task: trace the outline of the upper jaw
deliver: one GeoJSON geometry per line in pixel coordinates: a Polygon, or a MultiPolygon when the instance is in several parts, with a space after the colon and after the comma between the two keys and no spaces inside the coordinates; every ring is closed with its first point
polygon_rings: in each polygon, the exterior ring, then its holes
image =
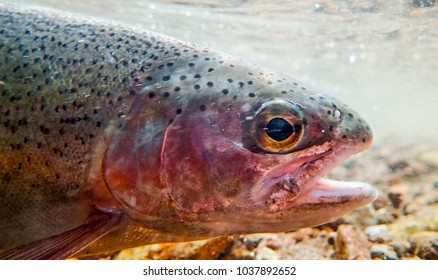
{"type": "Polygon", "coordinates": [[[333,203],[350,201],[354,208],[370,203],[376,198],[377,194],[375,190],[368,184],[360,182],[346,182],[321,179],[324,175],[338,164],[353,154],[363,150],[364,147],[342,145],[338,145],[341,143],[327,142],[322,145],[313,147],[281,166],[274,169],[267,173],[263,180],[253,188],[251,195],[253,202],[260,203],[265,203],[273,197],[278,201],[280,199],[287,203],[289,207],[295,207],[300,204],[317,203],[333,203]]]}
{"type": "MultiPolygon", "coordinates": [[[[302,192],[304,185],[303,180],[308,181],[309,179],[316,178],[317,173],[314,167],[317,160],[321,161],[324,157],[330,153],[331,149],[330,143],[325,143],[324,145],[316,146],[294,154],[290,156],[286,156],[282,155],[285,159],[283,164],[268,171],[258,183],[251,189],[251,198],[254,203],[264,203],[269,200],[272,195],[276,193],[280,189],[284,189],[289,192],[296,195],[302,192]]],[[[316,166],[323,166],[320,164],[316,166]]]]}

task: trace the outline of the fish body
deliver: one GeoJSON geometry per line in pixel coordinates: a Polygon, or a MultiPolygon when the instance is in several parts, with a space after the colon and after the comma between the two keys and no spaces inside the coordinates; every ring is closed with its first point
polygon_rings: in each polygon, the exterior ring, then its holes
{"type": "Polygon", "coordinates": [[[274,73],[224,54],[150,32],[121,25],[52,11],[29,9],[2,4],[0,8],[0,252],[2,258],[61,258],[75,254],[84,255],[111,251],[150,243],[184,241],[221,235],[263,232],[281,232],[331,221],[346,212],[371,202],[377,194],[368,184],[330,181],[321,177],[338,163],[369,146],[372,139],[372,132],[368,124],[354,111],[340,101],[312,89],[292,78],[274,73]],[[40,254],[49,247],[54,247],[53,255],[40,254]],[[66,236],[77,238],[73,243],[66,236]]]}

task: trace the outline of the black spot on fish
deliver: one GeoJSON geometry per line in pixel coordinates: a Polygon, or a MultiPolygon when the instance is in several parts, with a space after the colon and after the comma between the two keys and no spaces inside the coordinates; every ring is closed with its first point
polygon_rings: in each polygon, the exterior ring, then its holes
{"type": "Polygon", "coordinates": [[[200,105],[200,107],[199,107],[201,111],[205,111],[206,110],[206,106],[204,105],[200,105]]]}
{"type": "Polygon", "coordinates": [[[40,126],[40,130],[43,134],[47,135],[50,134],[50,129],[46,127],[43,125],[40,126]]]}

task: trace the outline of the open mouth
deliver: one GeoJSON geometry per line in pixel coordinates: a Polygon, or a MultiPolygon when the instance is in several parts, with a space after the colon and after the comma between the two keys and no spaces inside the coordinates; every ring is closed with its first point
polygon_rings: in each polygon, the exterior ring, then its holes
{"type": "Polygon", "coordinates": [[[335,151],[328,146],[320,147],[312,154],[303,155],[269,172],[262,183],[261,182],[252,194],[252,198],[258,202],[265,202],[284,198],[289,204],[301,204],[330,203],[353,202],[358,207],[365,205],[373,201],[377,196],[377,192],[368,184],[361,182],[350,182],[330,180],[322,177],[333,168],[352,154],[350,151],[335,151]]]}
{"type": "Polygon", "coordinates": [[[281,189],[285,190],[289,192],[293,195],[298,195],[300,191],[300,186],[294,182],[294,180],[288,177],[287,177],[277,183],[276,186],[277,187],[281,189]]]}

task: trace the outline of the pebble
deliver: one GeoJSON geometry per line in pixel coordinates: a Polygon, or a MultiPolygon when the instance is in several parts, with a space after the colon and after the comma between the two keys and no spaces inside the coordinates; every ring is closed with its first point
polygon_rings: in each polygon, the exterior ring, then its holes
{"type": "Polygon", "coordinates": [[[280,258],[277,253],[273,250],[267,247],[263,247],[258,249],[257,250],[256,259],[259,260],[279,260],[280,258]]]}
{"type": "Polygon", "coordinates": [[[203,245],[193,252],[193,253],[190,257],[190,259],[214,260],[219,258],[222,254],[234,244],[237,240],[234,236],[223,236],[219,237],[210,239],[203,245]]]}
{"type": "Polygon", "coordinates": [[[259,244],[261,239],[258,239],[254,240],[250,238],[244,238],[244,236],[241,240],[245,245],[246,249],[250,251],[254,250],[259,244]]]}
{"type": "Polygon", "coordinates": [[[396,209],[381,208],[382,209],[377,210],[376,212],[376,216],[378,223],[387,224],[389,224],[393,222],[397,219],[398,215],[396,209]]]}
{"type": "Polygon", "coordinates": [[[411,248],[411,244],[407,241],[406,240],[402,240],[402,241],[397,242],[390,244],[390,245],[397,254],[398,257],[401,258],[410,255],[411,248]]]}
{"type": "Polygon", "coordinates": [[[391,204],[391,203],[387,197],[387,196],[381,194],[383,193],[379,193],[379,195],[373,203],[374,208],[377,210],[384,208],[391,204]]]}
{"type": "Polygon", "coordinates": [[[373,259],[392,260],[396,260],[398,259],[398,255],[397,254],[391,246],[384,244],[375,244],[371,246],[371,251],[370,249],[371,256],[373,259]]]}
{"type": "Polygon", "coordinates": [[[414,248],[414,254],[423,259],[434,260],[438,260],[438,232],[434,231],[421,231],[423,232],[418,232],[414,234],[409,238],[414,248]]]}
{"type": "Polygon", "coordinates": [[[273,250],[278,250],[281,246],[281,244],[280,244],[275,240],[271,238],[268,238],[266,241],[266,247],[267,247],[273,250]]]}
{"type": "Polygon", "coordinates": [[[371,226],[367,227],[364,232],[368,236],[368,240],[372,242],[384,243],[388,243],[392,241],[393,239],[393,235],[389,232],[389,228],[388,226],[383,224],[384,225],[379,225],[371,226]]]}
{"type": "Polygon", "coordinates": [[[335,245],[335,241],[337,236],[337,233],[335,232],[331,232],[328,237],[327,240],[328,244],[331,245],[335,245]]]}
{"type": "Polygon", "coordinates": [[[405,205],[404,209],[404,213],[407,215],[413,214],[419,211],[419,208],[420,210],[422,206],[420,204],[416,203],[409,203],[405,205]]]}
{"type": "Polygon", "coordinates": [[[399,208],[402,201],[402,194],[398,193],[396,193],[390,192],[389,194],[388,192],[388,197],[390,200],[394,208],[399,208]]]}
{"type": "Polygon", "coordinates": [[[355,259],[369,260],[370,258],[369,244],[366,236],[361,230],[357,228],[352,225],[339,225],[337,232],[337,238],[335,241],[335,246],[336,252],[340,259],[357,260],[355,259]]]}

